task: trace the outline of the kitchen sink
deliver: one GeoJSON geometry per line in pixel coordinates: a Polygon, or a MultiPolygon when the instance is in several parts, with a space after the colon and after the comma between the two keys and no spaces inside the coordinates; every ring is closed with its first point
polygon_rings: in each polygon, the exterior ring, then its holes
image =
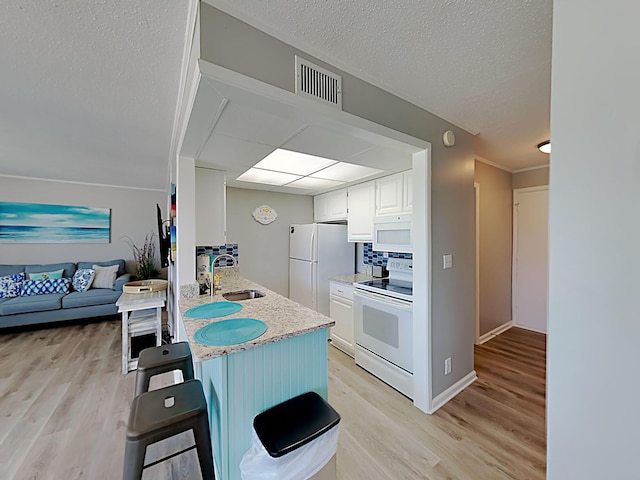
{"type": "Polygon", "coordinates": [[[264,297],[266,295],[261,292],[257,290],[249,289],[251,290],[245,290],[239,291],[229,292],[222,294],[223,298],[230,301],[235,301],[252,299],[264,297]]]}

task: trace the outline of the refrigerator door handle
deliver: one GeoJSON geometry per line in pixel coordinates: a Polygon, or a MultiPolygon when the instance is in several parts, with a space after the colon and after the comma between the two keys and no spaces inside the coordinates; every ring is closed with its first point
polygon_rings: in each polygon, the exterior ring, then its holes
{"type": "Polygon", "coordinates": [[[311,268],[311,275],[312,297],[312,301],[316,311],[318,307],[318,288],[317,284],[318,278],[318,272],[317,263],[313,262],[311,268]]]}
{"type": "Polygon", "coordinates": [[[315,236],[316,232],[315,227],[312,231],[310,238],[310,248],[309,253],[310,251],[310,257],[311,261],[317,261],[317,248],[313,248],[315,247],[315,236]]]}

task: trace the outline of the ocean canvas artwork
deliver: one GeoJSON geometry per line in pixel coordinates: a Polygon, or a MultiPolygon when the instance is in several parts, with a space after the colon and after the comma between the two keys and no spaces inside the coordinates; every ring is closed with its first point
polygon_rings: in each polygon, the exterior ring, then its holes
{"type": "Polygon", "coordinates": [[[0,243],[110,243],[110,209],[78,206],[7,202],[0,202],[0,243]]]}

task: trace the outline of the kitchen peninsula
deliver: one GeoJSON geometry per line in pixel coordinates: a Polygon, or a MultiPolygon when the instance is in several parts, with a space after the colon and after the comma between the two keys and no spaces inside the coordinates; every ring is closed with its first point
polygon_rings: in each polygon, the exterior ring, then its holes
{"type": "Polygon", "coordinates": [[[221,294],[242,290],[257,290],[263,293],[264,297],[238,301],[243,307],[240,311],[223,317],[203,319],[194,319],[184,316],[187,309],[212,302],[210,295],[203,295],[192,298],[182,298],[179,305],[180,311],[179,339],[188,341],[192,350],[196,377],[202,381],[208,405],[213,449],[217,478],[233,480],[240,478],[239,462],[251,445],[252,423],[255,415],[281,402],[305,392],[314,391],[326,399],[328,382],[328,330],[334,323],[331,319],[237,275],[237,269],[228,268],[222,280],[223,289],[213,297],[214,301],[225,301],[221,294]],[[205,346],[194,339],[195,332],[209,323],[234,318],[256,318],[268,325],[266,332],[254,339],[244,343],[226,346],[205,346]]]}

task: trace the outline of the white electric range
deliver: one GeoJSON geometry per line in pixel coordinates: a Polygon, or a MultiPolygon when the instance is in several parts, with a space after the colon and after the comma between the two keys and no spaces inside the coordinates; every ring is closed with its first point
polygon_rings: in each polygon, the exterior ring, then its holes
{"type": "Polygon", "coordinates": [[[354,284],[355,332],[355,359],[356,363],[411,399],[413,395],[413,359],[412,260],[408,259],[389,258],[387,265],[389,277],[354,284]]]}

